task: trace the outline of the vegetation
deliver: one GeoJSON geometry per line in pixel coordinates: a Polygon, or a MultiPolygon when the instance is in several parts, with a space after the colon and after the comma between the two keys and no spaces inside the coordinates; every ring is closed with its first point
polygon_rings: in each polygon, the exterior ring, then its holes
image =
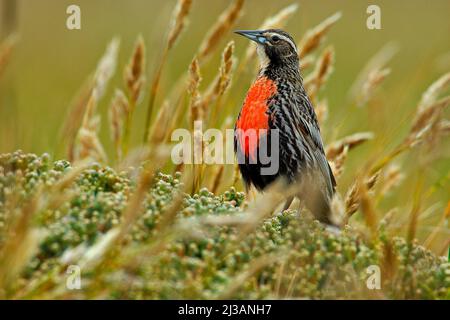
{"type": "MultiPolygon", "coordinates": [[[[252,62],[256,55],[252,44],[238,56],[233,41],[224,41],[243,14],[244,0],[234,0],[204,35],[193,58],[179,78],[171,80],[171,88],[164,88],[164,78],[192,10],[191,0],[179,0],[173,12],[168,32],[159,57],[152,61],[153,75],[146,77],[147,53],[144,37],[138,37],[130,57],[123,68],[123,76],[112,94],[107,88],[117,70],[120,45],[118,38],[111,41],[96,68],[73,101],[61,130],[59,148],[65,149],[67,161],[45,154],[41,156],[20,151],[0,154],[0,297],[9,299],[116,298],[146,299],[203,298],[339,298],[450,299],[450,266],[448,262],[450,203],[448,199],[448,145],[449,123],[446,118],[450,97],[446,96],[450,83],[450,73],[446,73],[430,84],[407,121],[397,112],[392,111],[392,102],[377,98],[391,71],[389,64],[397,49],[389,43],[370,59],[350,89],[348,106],[329,106],[324,90],[336,65],[336,48],[332,45],[323,46],[330,31],[340,21],[342,14],[337,12],[308,30],[298,42],[305,87],[314,104],[327,142],[327,156],[338,182],[338,191],[332,206],[334,216],[344,227],[339,231],[320,225],[298,202],[282,213],[280,207],[292,189],[279,181],[263,194],[244,194],[235,165],[174,164],[170,161],[171,133],[178,128],[193,130],[193,121],[202,120],[205,128],[230,129],[240,106],[234,99],[255,71],[252,62]],[[366,117],[381,125],[376,129],[343,121],[335,131],[329,121],[341,113],[357,113],[356,109],[368,112],[355,121],[366,117]],[[385,134],[380,114],[391,109],[389,117],[405,126],[394,135],[385,134]],[[100,103],[110,97],[108,105],[109,143],[102,136],[100,103]],[[371,290],[370,265],[381,270],[381,289],[371,290]],[[73,265],[81,269],[81,290],[71,290],[69,284],[73,279],[73,265]],[[142,121],[144,137],[134,127],[136,120],[142,121]],[[355,153],[360,145],[370,152],[355,153]]],[[[263,21],[259,28],[284,28],[297,9],[298,5],[290,5],[263,21]]],[[[0,77],[13,57],[18,37],[12,35],[0,47],[0,77]]],[[[205,147],[212,141],[201,141],[200,146],[205,147]]]]}
{"type": "Polygon", "coordinates": [[[399,237],[389,237],[386,230],[387,221],[380,222],[377,238],[368,239],[351,227],[346,227],[339,235],[327,230],[304,212],[299,216],[296,211],[290,210],[267,217],[256,223],[242,212],[244,195],[233,188],[217,197],[205,189],[194,195],[183,194],[172,224],[167,225],[165,218],[173,212],[173,199],[181,188],[179,172],[174,176],[158,173],[153,186],[146,194],[141,213],[119,247],[111,247],[120,228],[121,213],[136,187],[128,175],[97,164],[88,165],[74,181],[65,180],[63,192],[72,194],[71,200],[61,205],[53,205],[61,195],[52,196],[36,209],[37,215],[28,219],[36,219],[37,234],[30,233],[30,221],[22,221],[29,205],[25,205],[16,223],[22,226],[15,235],[7,234],[5,211],[13,194],[7,185],[14,185],[20,203],[32,202],[38,186],[42,186],[41,195],[47,195],[54,187],[63,188],[60,181],[74,170],[67,161],[51,162],[48,155],[39,156],[17,152],[0,157],[2,194],[1,198],[2,243],[8,243],[8,237],[19,237],[28,241],[10,243],[16,248],[8,252],[8,267],[26,266],[18,280],[15,270],[2,268],[3,282],[7,289],[3,294],[11,298],[123,298],[130,299],[207,298],[374,298],[449,299],[449,265],[444,257],[440,258],[414,241],[410,243],[399,237]],[[65,289],[67,275],[65,271],[71,263],[82,266],[82,291],[65,289]],[[379,265],[382,271],[382,290],[369,290],[366,284],[368,276],[366,270],[369,265],[379,265]],[[252,233],[245,232],[250,226],[252,233]]]}

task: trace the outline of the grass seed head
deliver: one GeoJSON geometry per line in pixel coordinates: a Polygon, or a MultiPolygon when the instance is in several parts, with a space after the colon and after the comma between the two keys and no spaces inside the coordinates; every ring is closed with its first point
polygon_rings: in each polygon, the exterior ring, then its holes
{"type": "Polygon", "coordinates": [[[205,60],[214,50],[219,44],[223,37],[228,34],[231,29],[236,22],[240,15],[242,11],[244,0],[234,0],[230,5],[221,15],[216,23],[212,27],[207,34],[205,38],[202,42],[198,53],[198,57],[199,61],[205,60]]]}
{"type": "Polygon", "coordinates": [[[332,160],[343,152],[346,147],[350,150],[361,144],[365,142],[373,139],[374,135],[372,132],[359,132],[361,133],[356,133],[343,138],[330,144],[326,149],[326,154],[328,159],[332,160]]]}
{"type": "Polygon", "coordinates": [[[171,21],[171,25],[167,42],[167,50],[170,50],[174,45],[176,41],[179,37],[185,28],[187,23],[187,18],[190,12],[192,4],[192,0],[178,0],[176,7],[175,7],[171,21]]]}
{"type": "Polygon", "coordinates": [[[6,66],[12,55],[12,53],[18,41],[18,36],[14,34],[9,36],[1,43],[0,44],[0,76],[1,76],[6,66]]]}
{"type": "Polygon", "coordinates": [[[142,36],[139,37],[137,41],[130,61],[126,67],[125,66],[124,78],[130,97],[131,101],[133,105],[137,103],[142,93],[143,88],[145,83],[145,45],[142,36]]]}
{"type": "Polygon", "coordinates": [[[311,29],[306,32],[305,35],[300,42],[298,46],[299,50],[299,54],[300,58],[304,58],[314,50],[322,43],[324,39],[326,34],[329,30],[342,16],[342,12],[337,12],[331,16],[327,18],[318,25],[311,29]]]}

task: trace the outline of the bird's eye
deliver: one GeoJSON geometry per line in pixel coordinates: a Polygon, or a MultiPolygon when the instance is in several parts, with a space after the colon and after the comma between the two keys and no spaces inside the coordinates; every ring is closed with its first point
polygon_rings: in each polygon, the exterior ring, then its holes
{"type": "Polygon", "coordinates": [[[279,41],[280,39],[278,36],[274,35],[275,36],[271,36],[273,37],[271,38],[274,43],[275,41],[275,43],[279,41]]]}

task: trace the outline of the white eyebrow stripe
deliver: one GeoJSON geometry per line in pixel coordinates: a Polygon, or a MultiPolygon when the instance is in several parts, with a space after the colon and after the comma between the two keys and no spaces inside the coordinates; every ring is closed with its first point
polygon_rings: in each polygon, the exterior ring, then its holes
{"type": "Polygon", "coordinates": [[[270,36],[276,35],[277,36],[281,39],[282,39],[289,43],[295,51],[297,54],[298,52],[298,50],[296,46],[293,42],[292,40],[285,36],[278,33],[269,33],[270,36]]]}

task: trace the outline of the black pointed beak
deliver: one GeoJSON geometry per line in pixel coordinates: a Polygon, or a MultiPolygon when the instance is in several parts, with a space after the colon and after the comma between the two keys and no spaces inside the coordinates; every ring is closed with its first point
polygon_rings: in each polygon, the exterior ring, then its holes
{"type": "Polygon", "coordinates": [[[258,30],[236,30],[235,33],[243,36],[249,39],[258,43],[263,44],[265,43],[266,39],[264,35],[264,31],[258,30]]]}

